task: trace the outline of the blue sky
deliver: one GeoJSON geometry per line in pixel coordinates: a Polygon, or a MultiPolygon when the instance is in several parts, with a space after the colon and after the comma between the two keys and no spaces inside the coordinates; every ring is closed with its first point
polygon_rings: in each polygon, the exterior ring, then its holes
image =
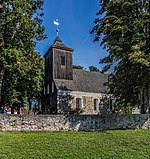
{"type": "Polygon", "coordinates": [[[106,51],[101,47],[99,45],[100,42],[93,42],[94,36],[94,35],[89,34],[92,29],[94,25],[94,21],[96,17],[96,13],[97,13],[100,7],[99,6],[99,0],[45,0],[44,7],[43,25],[45,26],[45,32],[48,38],[42,41],[41,41],[37,44],[36,51],[40,52],[42,57],[54,41],[56,37],[56,27],[53,23],[54,19],[58,19],[60,24],[59,29],[59,36],[63,42],[65,44],[69,47],[73,48],[74,49],[73,56],[73,64],[76,65],[80,65],[85,67],[83,68],[87,68],[92,65],[98,67],[101,71],[102,67],[103,66],[99,64],[99,60],[106,55],[106,51]]]}

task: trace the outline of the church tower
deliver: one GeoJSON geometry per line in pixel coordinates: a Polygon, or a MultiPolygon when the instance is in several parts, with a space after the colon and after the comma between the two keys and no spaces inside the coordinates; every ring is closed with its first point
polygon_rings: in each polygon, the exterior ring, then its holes
{"type": "Polygon", "coordinates": [[[53,112],[57,112],[57,90],[54,81],[55,79],[72,80],[73,80],[73,76],[72,59],[72,55],[73,49],[68,47],[64,44],[63,43],[61,39],[57,36],[53,44],[48,50],[44,56],[45,60],[45,68],[44,87],[44,101],[43,101],[45,104],[46,105],[44,109],[46,110],[50,109],[49,108],[53,110],[53,112]]]}
{"type": "Polygon", "coordinates": [[[45,82],[48,82],[50,80],[57,79],[61,79],[72,80],[73,78],[72,60],[72,55],[73,49],[70,48],[63,44],[62,40],[57,36],[53,44],[49,49],[45,55],[44,54],[45,60],[45,82]]]}

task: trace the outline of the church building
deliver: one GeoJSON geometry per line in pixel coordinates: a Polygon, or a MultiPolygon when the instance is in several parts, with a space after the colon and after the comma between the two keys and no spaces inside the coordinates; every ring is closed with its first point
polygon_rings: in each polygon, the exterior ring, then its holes
{"type": "Polygon", "coordinates": [[[111,96],[108,92],[108,88],[104,84],[107,80],[108,75],[97,72],[93,72],[81,69],[73,69],[72,59],[73,49],[66,46],[58,36],[57,36],[54,42],[48,50],[44,56],[45,60],[45,68],[44,87],[43,110],[47,113],[52,113],[59,114],[70,113],[93,114],[99,114],[104,110],[108,111],[112,111],[113,109],[111,96]],[[107,108],[105,100],[107,97],[107,108]],[[105,110],[104,108],[105,105],[105,110]]]}

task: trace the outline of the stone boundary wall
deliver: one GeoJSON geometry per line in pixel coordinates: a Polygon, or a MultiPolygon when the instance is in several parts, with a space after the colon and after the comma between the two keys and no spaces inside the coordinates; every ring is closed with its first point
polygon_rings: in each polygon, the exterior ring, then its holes
{"type": "Polygon", "coordinates": [[[139,128],[150,129],[150,114],[143,114],[123,115],[108,115],[104,116],[98,115],[67,115],[69,116],[61,115],[2,115],[1,113],[0,118],[0,131],[13,131],[15,130],[20,131],[24,130],[39,131],[87,131],[99,131],[103,130],[120,129],[132,129],[139,128]]]}

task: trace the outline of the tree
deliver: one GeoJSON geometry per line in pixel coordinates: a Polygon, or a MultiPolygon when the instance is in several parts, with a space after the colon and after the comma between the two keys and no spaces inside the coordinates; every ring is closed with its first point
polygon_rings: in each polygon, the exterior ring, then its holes
{"type": "Polygon", "coordinates": [[[114,66],[114,70],[108,80],[108,86],[110,87],[110,91],[114,94],[119,102],[126,108],[129,104],[133,106],[138,105],[141,99],[140,95],[142,91],[144,95],[142,106],[142,113],[144,113],[148,110],[150,112],[149,100],[149,96],[150,66],[150,7],[150,1],[148,0],[113,0],[107,0],[105,1],[101,0],[101,8],[97,14],[100,17],[95,20],[95,25],[91,33],[95,34],[95,38],[94,41],[98,41],[102,37],[101,45],[108,51],[109,55],[101,60],[100,63],[106,64],[102,71],[107,71],[110,67],[114,66]]]}
{"type": "Polygon", "coordinates": [[[39,54],[34,51],[37,42],[45,38],[44,32],[44,28],[42,24],[41,16],[43,15],[42,10],[43,0],[27,0],[23,1],[15,0],[3,0],[0,4],[0,10],[1,14],[0,15],[0,89],[1,105],[8,103],[11,105],[18,103],[22,103],[25,98],[31,97],[31,91],[32,93],[32,98],[34,94],[41,90],[39,86],[39,81],[41,80],[42,74],[43,64],[43,60],[39,54]]]}
{"type": "Polygon", "coordinates": [[[81,69],[82,71],[83,67],[84,66],[77,65],[73,65],[73,69],[81,69]]]}
{"type": "Polygon", "coordinates": [[[33,98],[36,98],[37,100],[41,100],[40,99],[42,95],[42,87],[41,82],[43,82],[43,78],[42,74],[43,70],[44,62],[40,55],[34,52],[28,57],[30,59],[34,59],[34,63],[32,62],[31,61],[30,68],[29,67],[28,72],[25,80],[26,82],[27,89],[26,92],[27,94],[26,95],[28,100],[29,106],[29,110],[31,110],[31,105],[33,98]]]}
{"type": "Polygon", "coordinates": [[[97,67],[93,66],[89,66],[89,70],[95,72],[99,72],[99,69],[97,67]]]}

